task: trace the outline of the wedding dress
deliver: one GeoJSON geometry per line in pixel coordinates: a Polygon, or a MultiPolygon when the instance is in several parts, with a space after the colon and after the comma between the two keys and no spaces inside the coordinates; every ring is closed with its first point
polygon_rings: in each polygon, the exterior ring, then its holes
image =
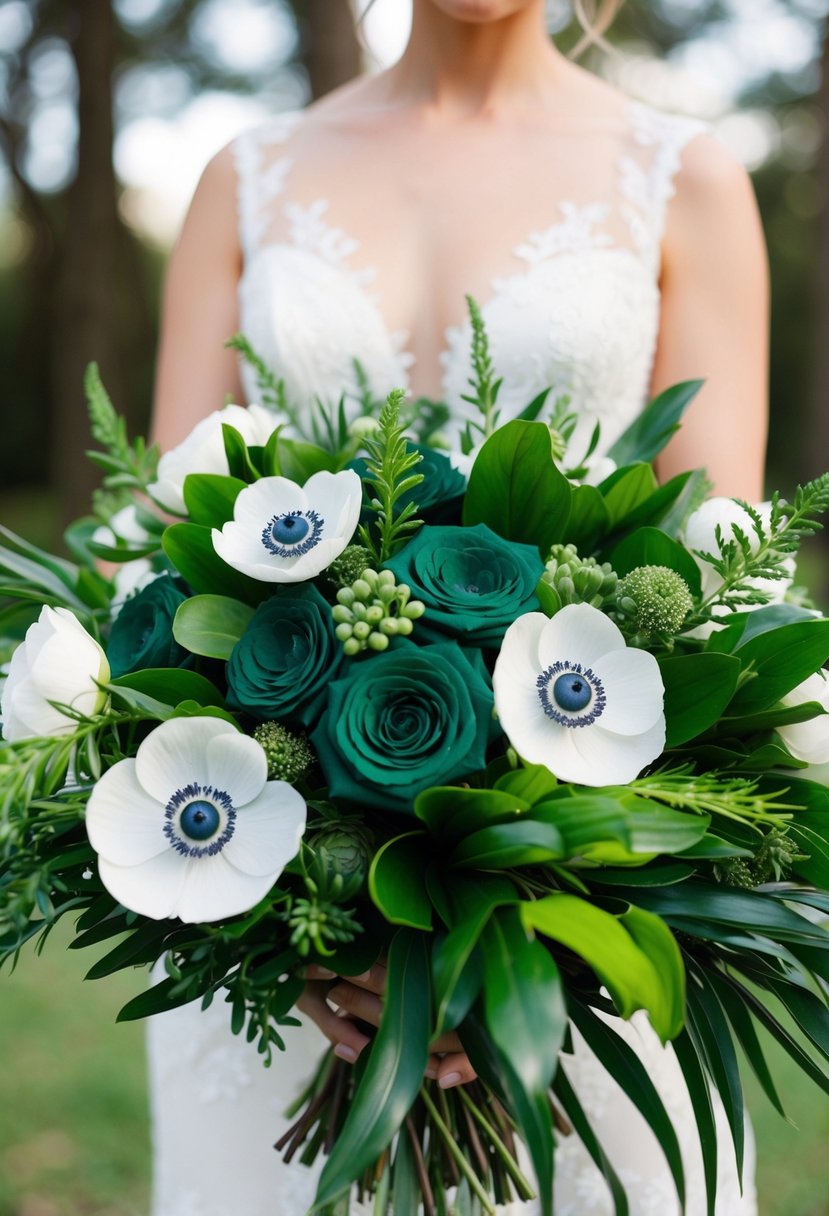
{"type": "MultiPolygon", "coordinates": [[[[469,215],[470,225],[489,224],[488,239],[480,243],[496,266],[484,298],[478,293],[498,374],[505,377],[498,401],[505,422],[548,385],[568,399],[579,420],[569,448],[576,462],[585,452],[597,421],[601,426],[600,457],[646,402],[659,323],[660,249],[666,213],[684,148],[701,130],[700,124],[631,102],[624,124],[597,142],[588,173],[565,156],[556,161],[557,197],[538,200],[539,223],[510,241],[516,213],[469,215]]],[[[289,400],[298,403],[337,399],[344,385],[353,384],[355,355],[378,396],[409,383],[413,357],[406,351],[407,333],[388,331],[376,272],[364,259],[364,244],[338,222],[338,200],[301,190],[293,151],[302,115],[289,113],[241,137],[235,144],[244,271],[240,284],[241,329],[284,382],[289,400]]],[[[284,1031],[289,1050],[266,1071],[252,1046],[229,1032],[229,1008],[220,999],[204,1014],[196,1004],[155,1017],[149,1026],[149,1040],[155,1159],[154,1216],[303,1216],[312,1201],[316,1173],[296,1163],[286,1167],[271,1146],[286,1125],[282,1112],[312,1070],[324,1043],[314,1025],[284,1031]]],[[[581,1041],[573,1056],[562,1057],[567,1073],[629,1195],[631,1216],[677,1216],[678,1201],[664,1158],[644,1119],[581,1041]]],[[[701,1150],[684,1081],[672,1051],[662,1049],[643,1014],[624,1025],[678,1129],[686,1170],[689,1216],[706,1216],[701,1150]]],[[[555,1216],[608,1216],[613,1210],[607,1186],[575,1135],[558,1139],[555,1185],[555,1216]]],[[[473,409],[461,397],[468,389],[470,327],[459,298],[458,323],[446,330],[442,355],[443,397],[452,410],[454,438],[473,409]]],[[[718,1216],[754,1216],[753,1149],[749,1148],[742,1196],[724,1113],[718,1106],[719,1144],[718,1216]]],[[[537,1204],[511,1204],[509,1216],[533,1216],[537,1204]]],[[[246,372],[248,400],[257,399],[256,386],[246,372]]]]}

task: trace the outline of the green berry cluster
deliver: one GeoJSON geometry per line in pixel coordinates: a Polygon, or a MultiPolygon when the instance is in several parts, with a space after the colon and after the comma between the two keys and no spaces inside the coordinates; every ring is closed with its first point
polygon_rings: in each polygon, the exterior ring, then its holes
{"type": "Polygon", "coordinates": [[[724,860],[715,866],[715,877],[726,886],[750,889],[771,881],[780,882],[787,877],[794,862],[804,857],[793,839],[784,832],[772,828],[767,834],[753,858],[724,860]]]}
{"type": "Polygon", "coordinates": [[[617,584],[617,577],[609,563],[599,564],[593,557],[581,558],[573,544],[558,544],[553,546],[542,579],[555,590],[563,606],[575,603],[586,603],[600,609],[605,602],[613,597],[617,584]]]}
{"type": "Polygon", "coordinates": [[[272,721],[261,724],[254,729],[253,737],[262,747],[265,752],[268,766],[268,780],[282,780],[293,784],[302,777],[314,761],[314,752],[308,740],[303,736],[294,734],[280,724],[272,721]]]}
{"type": "Polygon", "coordinates": [[[676,571],[664,566],[649,565],[636,568],[620,580],[617,589],[615,611],[617,621],[643,639],[673,638],[680,630],[694,606],[693,598],[687,583],[676,571]]]}
{"type": "Polygon", "coordinates": [[[352,656],[366,649],[382,651],[388,648],[391,637],[411,635],[413,622],[423,615],[426,606],[420,601],[410,599],[412,589],[406,584],[397,584],[393,572],[386,570],[379,572],[365,567],[359,576],[348,587],[341,587],[337,594],[337,603],[331,610],[336,624],[336,634],[346,654],[352,656]]]}

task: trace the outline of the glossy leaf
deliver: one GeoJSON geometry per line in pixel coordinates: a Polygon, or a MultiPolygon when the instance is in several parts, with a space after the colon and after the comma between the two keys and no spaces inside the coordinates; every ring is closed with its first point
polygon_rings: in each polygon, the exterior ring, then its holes
{"type": "Polygon", "coordinates": [[[657,491],[658,487],[654,472],[649,464],[640,463],[619,469],[602,483],[600,487],[610,519],[611,529],[618,528],[644,503],[657,491]]]}
{"type": "Polygon", "coordinates": [[[222,432],[226,457],[231,476],[241,480],[246,483],[252,483],[260,477],[260,473],[253,463],[244,439],[240,432],[230,424],[222,423],[222,432]]]}
{"type": "Polygon", "coordinates": [[[694,739],[716,723],[734,696],[741,669],[741,660],[729,655],[701,652],[697,654],[664,657],[658,660],[665,690],[666,747],[675,747],[694,739]]]}
{"type": "Polygon", "coordinates": [[[414,814],[426,824],[432,834],[449,840],[458,839],[484,827],[494,824],[514,821],[529,812],[529,803],[511,792],[489,789],[473,789],[457,787],[433,787],[418,795],[414,803],[414,814]]]}
{"type": "Polygon", "coordinates": [[[211,682],[199,674],[184,668],[148,669],[132,672],[111,681],[111,687],[131,689],[153,698],[163,704],[174,707],[185,701],[193,701],[204,707],[215,706],[222,707],[224,703],[222,696],[211,682]]]}
{"type": "Polygon", "coordinates": [[[715,994],[705,983],[704,977],[700,977],[702,982],[690,985],[688,996],[688,1031],[704,1053],[709,1072],[714,1080],[723,1105],[732,1135],[738,1173],[742,1177],[745,1149],[745,1118],[744,1101],[738,1061],[728,1023],[715,994]]]}
{"type": "Polygon", "coordinates": [[[176,523],[167,528],[162,537],[162,548],[179,574],[183,577],[195,593],[222,594],[256,605],[270,593],[268,584],[258,582],[236,571],[219,558],[213,547],[210,528],[190,523],[176,523]]]}
{"type": "Polygon", "coordinates": [[[745,667],[750,663],[757,676],[745,683],[736,694],[732,703],[732,712],[756,713],[769,708],[809,676],[819,669],[829,656],[829,620],[812,619],[782,626],[741,642],[735,652],[745,667]]]}
{"type": "Polygon", "coordinates": [[[245,488],[246,482],[240,479],[225,475],[211,474],[190,474],[185,477],[183,488],[183,495],[190,521],[203,526],[221,528],[224,523],[232,519],[235,501],[240,491],[245,488]]]}
{"type": "Polygon", "coordinates": [[[544,423],[513,420],[498,428],[484,443],[473,465],[463,507],[463,522],[467,527],[483,522],[504,539],[535,545],[545,559],[552,544],[564,539],[570,510],[571,485],[554,463],[549,429],[544,423]]]}
{"type": "Polygon", "coordinates": [[[581,554],[588,555],[595,549],[610,528],[610,514],[600,491],[594,485],[575,486],[572,491],[570,516],[567,525],[567,542],[576,546],[581,554]]]}
{"type": "Polygon", "coordinates": [[[456,846],[451,855],[451,864],[457,868],[490,870],[507,869],[515,866],[534,865],[547,861],[561,859],[567,855],[562,836],[553,825],[529,818],[519,822],[499,824],[481,829],[462,839],[456,846]]]}
{"type": "Polygon", "coordinates": [[[388,922],[427,931],[432,927],[432,907],[426,887],[425,876],[429,858],[426,835],[421,832],[411,832],[396,837],[384,844],[375,855],[371,863],[368,882],[371,898],[388,922]]]}
{"type": "Polygon", "coordinates": [[[322,1171],[314,1203],[316,1211],[337,1199],[384,1151],[405,1119],[422,1083],[428,1055],[431,1014],[430,974],[426,939],[422,934],[401,928],[396,934],[389,949],[384,1007],[379,1029],[370,1047],[367,1062],[346,1118],[322,1171]]]}
{"type": "Polygon", "coordinates": [[[236,644],[240,640],[253,616],[253,608],[247,604],[226,596],[214,595],[198,595],[188,599],[179,605],[173,623],[173,635],[178,643],[193,654],[224,660],[229,658],[236,644]]]}
{"type": "Polygon", "coordinates": [[[619,465],[627,465],[637,461],[653,461],[679,427],[684,412],[702,388],[704,380],[690,380],[670,387],[652,400],[608,450],[608,455],[619,465]]]}
{"type": "Polygon", "coordinates": [[[524,765],[501,776],[494,782],[494,788],[532,806],[542,801],[558,789],[558,779],[543,765],[524,765]]]}
{"type": "Polygon", "coordinates": [[[693,1110],[696,1127],[698,1131],[706,1189],[706,1216],[716,1216],[718,1168],[718,1149],[719,1137],[709,1084],[696,1047],[686,1028],[674,1041],[673,1047],[685,1080],[693,1110]]]}

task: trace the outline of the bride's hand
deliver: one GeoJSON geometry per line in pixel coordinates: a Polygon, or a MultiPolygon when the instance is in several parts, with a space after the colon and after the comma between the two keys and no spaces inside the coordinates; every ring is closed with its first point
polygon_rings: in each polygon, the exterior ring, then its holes
{"type": "MultiPolygon", "coordinates": [[[[318,1026],[334,1046],[334,1053],[340,1058],[353,1063],[370,1040],[357,1027],[351,1019],[355,1018],[374,1026],[379,1026],[386,980],[386,967],[377,962],[366,972],[358,976],[339,977],[322,967],[311,965],[306,969],[307,985],[297,1004],[318,1026]],[[328,1001],[338,1006],[338,1013],[332,1010],[328,1001]]],[[[432,1043],[425,1074],[428,1078],[437,1080],[442,1089],[474,1080],[476,1074],[463,1050],[457,1034],[451,1032],[442,1035],[432,1043]]]]}

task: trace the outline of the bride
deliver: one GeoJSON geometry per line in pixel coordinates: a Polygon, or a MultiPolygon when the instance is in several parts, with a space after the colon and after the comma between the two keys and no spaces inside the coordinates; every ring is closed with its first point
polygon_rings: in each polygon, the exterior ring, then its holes
{"type": "MultiPolygon", "coordinates": [[[[280,115],[220,152],[205,171],[169,266],[157,383],[155,436],[169,449],[228,397],[250,401],[256,389],[222,343],[240,328],[280,378],[295,404],[339,397],[358,357],[378,397],[396,386],[449,404],[455,439],[465,418],[469,343],[465,293],[480,303],[503,386],[499,400],[505,420],[546,386],[567,395],[580,420],[571,442],[577,459],[599,421],[602,454],[655,393],[679,381],[704,376],[706,385],[658,465],[661,477],[702,465],[719,493],[760,500],[766,430],[768,291],[765,249],[748,177],[701,124],[637,104],[566,59],[545,34],[543,0],[414,0],[411,39],[400,61],[389,70],[341,88],[301,113],[280,115]]],[[[329,1038],[342,1058],[353,1061],[368,1043],[353,1019],[378,1022],[384,969],[378,964],[365,976],[342,979],[315,971],[301,1001],[305,1025],[288,1033],[288,1052],[265,1071],[252,1048],[231,1035],[224,1005],[180,1009],[154,1019],[149,1033],[156,1162],[154,1216],[303,1216],[313,1197],[314,1177],[300,1165],[286,1167],[272,1149],[287,1105],[329,1038]]],[[[563,1062],[630,1196],[631,1216],[671,1216],[679,1209],[668,1170],[646,1123],[582,1044],[563,1062]]],[[[706,1213],[700,1149],[680,1070],[644,1022],[635,1021],[627,1029],[680,1132],[689,1185],[689,1216],[706,1213]]],[[[556,1216],[603,1216],[613,1210],[607,1186],[573,1134],[558,1144],[555,1192],[556,1216]]],[[[751,1216],[756,1210],[749,1167],[741,1194],[725,1122],[721,1124],[717,1216],[751,1216]]],[[[444,1087],[470,1079],[472,1070],[456,1038],[435,1043],[428,1071],[444,1087]]],[[[596,19],[602,24],[620,0],[603,0],[596,19]]]]}

